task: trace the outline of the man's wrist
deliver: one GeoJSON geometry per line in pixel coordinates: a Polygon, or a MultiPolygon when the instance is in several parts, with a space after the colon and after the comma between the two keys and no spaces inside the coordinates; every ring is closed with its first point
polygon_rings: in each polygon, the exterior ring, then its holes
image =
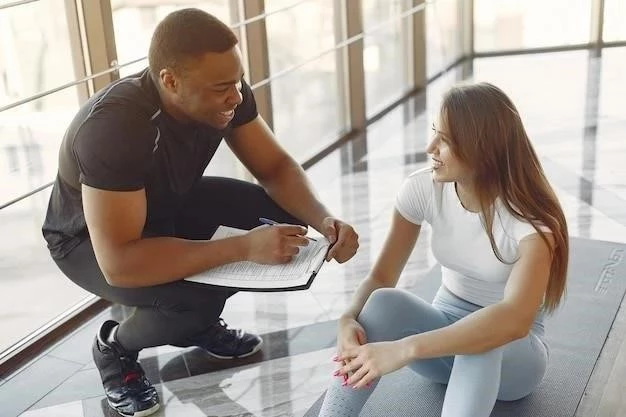
{"type": "Polygon", "coordinates": [[[236,258],[232,261],[246,261],[250,259],[250,248],[248,242],[248,240],[245,235],[241,236],[237,236],[232,238],[233,248],[233,252],[236,258]]]}

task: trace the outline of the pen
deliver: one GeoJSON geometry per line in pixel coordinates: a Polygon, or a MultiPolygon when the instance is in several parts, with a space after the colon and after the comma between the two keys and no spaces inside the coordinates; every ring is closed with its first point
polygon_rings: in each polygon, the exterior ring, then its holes
{"type": "Polygon", "coordinates": [[[269,225],[275,225],[279,224],[279,223],[273,220],[267,218],[261,217],[260,216],[259,220],[261,223],[269,225]]]}
{"type": "MultiPolygon", "coordinates": [[[[261,223],[269,225],[278,225],[279,223],[273,220],[267,218],[261,217],[260,216],[259,220],[261,223]]],[[[303,236],[312,241],[318,241],[315,239],[307,236],[303,236]]]]}

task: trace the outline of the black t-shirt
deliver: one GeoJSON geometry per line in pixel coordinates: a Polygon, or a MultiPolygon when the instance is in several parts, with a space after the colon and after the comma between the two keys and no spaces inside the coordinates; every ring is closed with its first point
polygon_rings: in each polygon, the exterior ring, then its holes
{"type": "Polygon", "coordinates": [[[67,130],[60,148],[58,174],[53,187],[45,221],[42,230],[53,258],[61,259],[88,237],[82,204],[81,183],[99,189],[115,191],[131,191],[145,188],[147,201],[147,216],[145,230],[157,234],[171,234],[174,218],[186,194],[201,177],[223,138],[228,136],[233,128],[253,120],[257,115],[256,103],[249,85],[242,81],[242,103],[236,108],[234,118],[226,129],[218,130],[207,125],[194,123],[182,124],[160,109],[160,97],[147,69],[138,74],[121,79],[106,87],[91,98],[82,106],[67,130]]]}

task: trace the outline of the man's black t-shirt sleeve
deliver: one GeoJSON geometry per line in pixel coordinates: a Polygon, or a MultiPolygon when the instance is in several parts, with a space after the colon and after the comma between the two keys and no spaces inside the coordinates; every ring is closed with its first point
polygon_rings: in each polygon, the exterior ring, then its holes
{"type": "Polygon", "coordinates": [[[255,98],[250,87],[245,80],[242,80],[242,89],[241,87],[242,100],[241,104],[235,109],[235,114],[231,122],[231,126],[234,128],[241,126],[255,119],[258,115],[255,98]]]}
{"type": "Polygon", "coordinates": [[[144,188],[146,175],[150,168],[154,148],[158,143],[160,133],[145,116],[140,116],[118,106],[121,108],[101,108],[88,117],[76,133],[73,149],[80,171],[80,183],[96,188],[113,191],[132,191],[144,188]]]}

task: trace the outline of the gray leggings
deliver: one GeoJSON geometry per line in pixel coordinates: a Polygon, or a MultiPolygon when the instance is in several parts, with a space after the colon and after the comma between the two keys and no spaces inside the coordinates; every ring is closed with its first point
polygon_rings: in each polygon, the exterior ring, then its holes
{"type": "MultiPolygon", "coordinates": [[[[486,417],[490,415],[496,400],[511,401],[525,397],[540,383],[545,373],[548,357],[548,348],[544,341],[543,319],[538,316],[528,336],[482,354],[461,355],[414,361],[408,365],[410,369],[431,380],[447,385],[441,417],[486,417]]],[[[372,293],[358,318],[366,333],[368,342],[389,341],[447,326],[481,308],[456,296],[442,286],[431,304],[412,294],[403,290],[392,288],[378,289],[372,293]]],[[[328,390],[319,417],[337,417],[358,416],[365,403],[377,385],[378,380],[368,388],[356,390],[349,386],[342,387],[342,378],[336,377],[328,390]]]]}

